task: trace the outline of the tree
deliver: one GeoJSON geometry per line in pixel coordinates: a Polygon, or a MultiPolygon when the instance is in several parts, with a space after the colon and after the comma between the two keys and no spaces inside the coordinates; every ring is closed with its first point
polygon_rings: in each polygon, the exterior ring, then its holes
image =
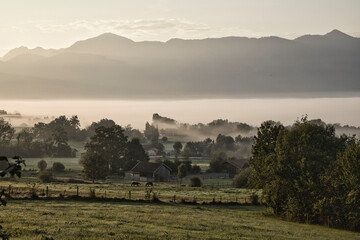
{"type": "Polygon", "coordinates": [[[42,171],[46,170],[47,166],[47,162],[44,160],[40,160],[37,165],[40,171],[42,171]]]}
{"type": "Polygon", "coordinates": [[[328,198],[321,199],[316,206],[319,214],[320,221],[327,221],[331,220],[331,224],[336,227],[345,228],[354,231],[360,231],[360,184],[360,140],[350,139],[344,151],[338,153],[336,161],[325,180],[324,184],[328,198]]]}
{"type": "Polygon", "coordinates": [[[15,130],[10,123],[6,122],[3,118],[0,118],[0,146],[5,146],[9,144],[11,140],[15,133],[15,130]]]}
{"type": "Polygon", "coordinates": [[[138,130],[133,128],[132,127],[131,125],[127,125],[124,130],[124,135],[127,136],[129,140],[135,139],[135,138],[139,140],[141,142],[145,142],[146,139],[145,138],[144,134],[138,130]]]}
{"type": "Polygon", "coordinates": [[[86,153],[83,157],[79,162],[83,167],[83,172],[86,178],[87,178],[93,181],[93,182],[97,179],[104,179],[107,177],[109,170],[108,166],[108,162],[105,158],[105,157],[95,152],[86,152],[86,153]]]}
{"type": "Polygon", "coordinates": [[[159,142],[158,143],[159,137],[159,133],[158,128],[152,125],[151,125],[147,122],[146,121],[145,127],[144,134],[147,139],[151,142],[152,146],[156,147],[157,146],[159,142]]]}
{"type": "Polygon", "coordinates": [[[181,183],[183,178],[186,177],[187,173],[187,168],[185,164],[183,163],[181,163],[178,167],[178,171],[177,175],[180,180],[180,185],[181,183]]]}
{"type": "Polygon", "coordinates": [[[102,158],[106,159],[108,168],[112,172],[116,172],[121,168],[119,167],[124,167],[124,157],[126,153],[127,142],[127,138],[124,134],[124,130],[118,125],[110,127],[98,127],[95,131],[95,135],[90,138],[90,142],[85,145],[85,150],[86,148],[87,153],[93,153],[98,155],[103,157],[102,158]]]}
{"type": "Polygon", "coordinates": [[[226,161],[227,157],[227,156],[225,152],[212,152],[211,157],[209,169],[210,172],[223,172],[225,169],[224,162],[226,161]]]}
{"type": "Polygon", "coordinates": [[[178,155],[180,154],[182,147],[183,149],[183,144],[182,146],[181,142],[175,142],[173,145],[174,152],[175,156],[175,161],[178,161],[178,155]]]}
{"type": "Polygon", "coordinates": [[[235,143],[234,139],[230,136],[224,136],[226,135],[219,134],[216,139],[215,149],[220,150],[228,151],[235,150],[235,143]]]}
{"type": "Polygon", "coordinates": [[[201,179],[198,177],[192,177],[190,180],[189,186],[192,187],[201,187],[202,185],[201,179]]]}
{"type": "Polygon", "coordinates": [[[258,128],[257,136],[254,137],[254,143],[252,147],[252,154],[249,162],[252,171],[249,179],[249,183],[251,187],[256,188],[261,188],[271,179],[273,175],[272,171],[274,168],[274,164],[276,164],[276,154],[275,150],[276,144],[277,139],[281,131],[285,129],[283,125],[279,124],[276,124],[272,121],[266,121],[261,124],[260,128],[258,128]]]}
{"type": "Polygon", "coordinates": [[[233,182],[233,187],[240,188],[247,188],[248,184],[248,179],[251,171],[250,168],[246,168],[244,169],[243,169],[234,177],[233,182]]]}
{"type": "Polygon", "coordinates": [[[93,122],[87,129],[87,135],[88,137],[92,137],[95,133],[95,130],[100,127],[105,127],[107,128],[115,126],[116,124],[113,120],[107,119],[101,119],[101,120],[97,122],[93,122]]]}
{"type": "Polygon", "coordinates": [[[149,157],[140,143],[139,139],[135,138],[128,142],[127,142],[126,146],[125,155],[123,160],[121,166],[125,171],[130,169],[139,161],[149,162],[149,157]]]}
{"type": "Polygon", "coordinates": [[[56,127],[53,132],[52,134],[54,145],[53,150],[53,154],[51,154],[55,157],[74,157],[75,154],[71,148],[68,143],[68,138],[67,133],[64,129],[63,127],[56,127]]]}
{"type": "Polygon", "coordinates": [[[61,162],[54,162],[52,168],[53,171],[56,172],[63,172],[65,169],[64,163],[63,165],[61,162]]]}
{"type": "Polygon", "coordinates": [[[31,130],[27,129],[23,129],[17,136],[16,138],[17,140],[17,144],[22,146],[26,149],[28,150],[32,147],[31,146],[34,136],[31,130]]]}
{"type": "MultiPolygon", "coordinates": [[[[350,169],[355,169],[359,161],[346,161],[344,156],[356,156],[353,151],[350,155],[341,154],[349,143],[349,137],[337,137],[333,126],[310,123],[305,116],[289,129],[285,129],[282,125],[266,122],[261,125],[255,138],[250,161],[251,170],[250,181],[251,186],[263,188],[264,199],[267,205],[271,207],[276,215],[285,216],[290,220],[313,222],[331,225],[341,223],[340,227],[348,228],[349,219],[343,218],[350,210],[344,207],[356,202],[360,195],[356,195],[359,184],[353,185],[344,193],[346,179],[353,179],[348,175],[342,179],[342,173],[349,173],[350,169]],[[344,159],[348,170],[343,171],[341,166],[344,159]],[[354,201],[345,201],[340,195],[350,197],[354,201]]],[[[360,227],[355,218],[351,218],[356,227],[360,227]]],[[[356,210],[347,216],[358,216],[356,210]]]]}

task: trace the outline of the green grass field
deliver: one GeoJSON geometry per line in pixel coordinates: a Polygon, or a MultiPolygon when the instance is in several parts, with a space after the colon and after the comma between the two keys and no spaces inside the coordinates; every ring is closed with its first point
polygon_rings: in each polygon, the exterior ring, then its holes
{"type": "Polygon", "coordinates": [[[94,201],[42,200],[10,200],[7,206],[2,208],[0,212],[0,220],[1,224],[11,236],[11,239],[28,240],[39,240],[43,236],[53,237],[55,239],[85,239],[89,240],[96,239],[216,239],[316,239],[360,239],[360,234],[317,226],[287,222],[264,216],[265,207],[240,206],[236,207],[206,206],[198,206],[175,204],[98,202],[94,201]]]}

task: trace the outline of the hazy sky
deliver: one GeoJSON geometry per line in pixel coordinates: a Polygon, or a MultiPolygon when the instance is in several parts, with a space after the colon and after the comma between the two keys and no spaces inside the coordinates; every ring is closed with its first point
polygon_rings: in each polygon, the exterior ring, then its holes
{"type": "Polygon", "coordinates": [[[143,40],[158,40],[165,41],[171,38],[198,38],[227,36],[231,35],[255,37],[276,35],[291,39],[303,34],[324,34],[336,28],[351,35],[360,37],[360,0],[354,0],[214,0],[72,0],[0,0],[0,56],[8,50],[20,46],[54,48],[67,47],[77,40],[92,37],[105,32],[112,32],[138,41],[143,40]]]}

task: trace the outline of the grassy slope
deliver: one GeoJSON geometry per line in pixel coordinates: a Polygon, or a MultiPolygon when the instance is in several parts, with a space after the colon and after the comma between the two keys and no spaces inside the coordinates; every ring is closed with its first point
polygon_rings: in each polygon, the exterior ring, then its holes
{"type": "Polygon", "coordinates": [[[110,203],[88,202],[61,201],[10,200],[8,206],[1,208],[0,214],[3,227],[12,235],[12,239],[40,239],[40,235],[51,236],[57,239],[181,239],[316,239],[360,239],[360,234],[356,233],[331,229],[325,227],[300,224],[281,221],[273,218],[265,217],[262,213],[265,209],[261,207],[226,207],[161,204],[129,203],[110,203]]]}

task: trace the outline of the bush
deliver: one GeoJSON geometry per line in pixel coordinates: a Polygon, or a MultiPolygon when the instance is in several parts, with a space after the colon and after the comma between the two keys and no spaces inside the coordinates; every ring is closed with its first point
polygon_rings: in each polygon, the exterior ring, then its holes
{"type": "Polygon", "coordinates": [[[202,183],[199,177],[192,177],[190,180],[189,186],[192,187],[201,187],[202,185],[202,183]]]}
{"type": "Polygon", "coordinates": [[[53,175],[51,170],[45,170],[47,171],[43,171],[38,174],[38,178],[39,178],[41,182],[45,183],[49,183],[53,181],[54,181],[53,175]]]}
{"type": "Polygon", "coordinates": [[[259,205],[259,198],[257,194],[255,193],[254,193],[250,196],[251,204],[254,205],[259,205]]]}
{"type": "Polygon", "coordinates": [[[89,198],[96,198],[96,196],[95,189],[91,189],[90,187],[89,194],[89,198]]]}
{"type": "Polygon", "coordinates": [[[37,165],[40,171],[42,171],[46,170],[47,166],[47,164],[45,160],[40,160],[42,161],[39,161],[37,165]]]}
{"type": "Polygon", "coordinates": [[[29,197],[33,199],[37,199],[38,197],[38,196],[37,192],[38,188],[35,183],[34,184],[33,183],[29,189],[28,194],[29,197]]]}
{"type": "Polygon", "coordinates": [[[233,182],[233,187],[240,188],[246,188],[248,185],[248,179],[250,175],[250,168],[246,168],[242,170],[234,177],[233,182]]]}
{"type": "Polygon", "coordinates": [[[65,166],[60,162],[55,162],[54,161],[53,166],[52,168],[54,172],[63,172],[65,170],[65,166]]]}
{"type": "Polygon", "coordinates": [[[153,202],[160,202],[160,200],[158,194],[154,192],[152,192],[151,195],[150,200],[153,202]]]}
{"type": "Polygon", "coordinates": [[[195,174],[197,174],[201,172],[201,170],[200,166],[196,165],[195,165],[193,166],[192,167],[191,172],[195,174]]]}

